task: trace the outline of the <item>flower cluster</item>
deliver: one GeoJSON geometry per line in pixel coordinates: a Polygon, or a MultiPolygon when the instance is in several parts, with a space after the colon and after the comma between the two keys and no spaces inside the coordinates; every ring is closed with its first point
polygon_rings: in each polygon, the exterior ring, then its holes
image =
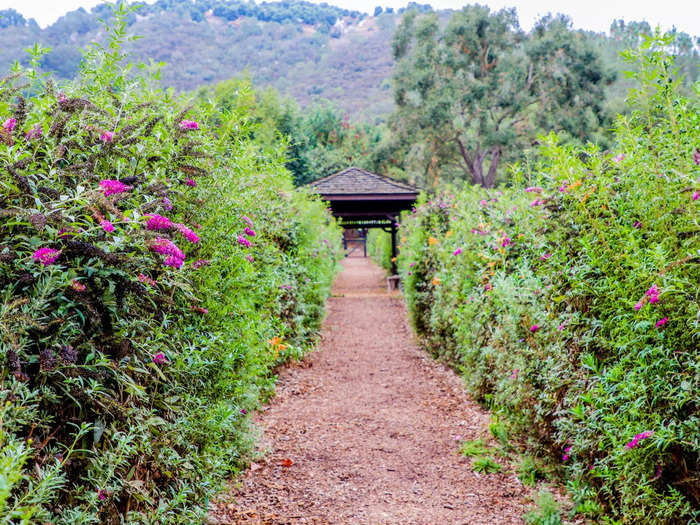
{"type": "Polygon", "coordinates": [[[132,186],[127,185],[118,180],[109,179],[105,179],[100,181],[100,187],[103,191],[104,195],[107,196],[124,193],[132,189],[132,186]]]}
{"type": "Polygon", "coordinates": [[[163,264],[169,266],[176,268],[180,268],[183,264],[185,256],[183,252],[171,241],[168,239],[158,237],[150,243],[150,249],[155,252],[167,256],[163,264]]]}
{"type": "Polygon", "coordinates": [[[41,263],[45,267],[52,264],[57,260],[62,251],[46,247],[45,247],[37,250],[33,253],[32,258],[37,262],[41,263]]]}
{"type": "Polygon", "coordinates": [[[163,230],[167,230],[174,226],[172,221],[169,218],[156,214],[145,215],[146,219],[147,217],[146,226],[147,229],[153,231],[163,230]]]}
{"type": "Polygon", "coordinates": [[[176,223],[174,226],[188,241],[194,244],[198,243],[200,240],[199,236],[197,235],[190,229],[182,223],[176,223]]]}
{"type": "Polygon", "coordinates": [[[632,449],[638,446],[639,442],[645,439],[647,439],[653,436],[653,431],[645,431],[635,435],[632,440],[625,445],[626,448],[632,449]]]}
{"type": "Polygon", "coordinates": [[[183,130],[195,130],[199,129],[198,123],[196,121],[188,120],[184,119],[186,120],[182,120],[179,124],[179,128],[183,130]]]}

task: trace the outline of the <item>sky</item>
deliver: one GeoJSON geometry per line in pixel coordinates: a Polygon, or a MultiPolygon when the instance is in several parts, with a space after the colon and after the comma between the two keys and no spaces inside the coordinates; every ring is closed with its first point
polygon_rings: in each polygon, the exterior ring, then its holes
{"type": "MultiPolygon", "coordinates": [[[[486,4],[493,10],[516,6],[521,26],[528,31],[536,19],[550,12],[568,14],[573,22],[574,27],[599,32],[607,32],[613,19],[623,19],[627,21],[637,21],[646,20],[653,27],[659,25],[665,30],[675,27],[692,35],[700,35],[700,1],[695,0],[540,0],[480,0],[474,3],[486,4]]],[[[67,12],[82,7],[88,9],[102,2],[99,0],[0,0],[0,9],[14,8],[28,18],[35,18],[41,27],[48,25],[67,12]]],[[[409,0],[326,0],[329,4],[351,9],[372,13],[377,5],[399,8],[405,6],[409,0]]],[[[438,9],[450,8],[458,9],[470,2],[454,0],[416,0],[420,3],[428,3],[438,9]]],[[[324,0],[310,0],[318,4],[324,0]]],[[[151,4],[154,0],[146,0],[151,4]]]]}

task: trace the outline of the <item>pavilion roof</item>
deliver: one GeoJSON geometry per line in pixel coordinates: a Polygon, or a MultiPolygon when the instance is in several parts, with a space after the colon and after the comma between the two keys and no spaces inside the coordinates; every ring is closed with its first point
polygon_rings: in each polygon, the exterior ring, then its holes
{"type": "Polygon", "coordinates": [[[312,182],[308,185],[324,196],[339,195],[375,195],[392,195],[403,194],[407,196],[416,196],[421,190],[410,185],[382,175],[377,174],[355,167],[350,167],[341,171],[312,182]]]}

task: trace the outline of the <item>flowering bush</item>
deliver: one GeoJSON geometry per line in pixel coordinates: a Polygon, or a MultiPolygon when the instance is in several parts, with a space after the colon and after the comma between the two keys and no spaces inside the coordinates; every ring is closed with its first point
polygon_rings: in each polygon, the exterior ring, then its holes
{"type": "Polygon", "coordinates": [[[61,90],[30,68],[0,82],[0,215],[0,363],[3,372],[0,390],[0,523],[201,523],[209,497],[244,461],[251,442],[246,415],[272,388],[271,368],[288,357],[299,355],[313,343],[339,250],[339,234],[320,201],[294,189],[281,157],[256,145],[247,117],[226,112],[213,104],[191,109],[146,79],[130,75],[120,51],[126,13],[122,6],[108,51],[90,49],[79,80],[61,90]],[[284,341],[283,349],[270,347],[268,340],[276,336],[284,341]],[[251,240],[244,246],[237,243],[239,233],[251,240]]]}
{"type": "Polygon", "coordinates": [[[578,510],[594,515],[603,513],[627,523],[685,523],[700,519],[700,413],[700,340],[699,295],[700,269],[699,202],[692,197],[700,187],[700,160],[694,152],[700,143],[700,115],[697,102],[678,95],[670,60],[658,50],[658,41],[649,40],[642,49],[626,56],[639,62],[639,88],[631,93],[635,114],[617,121],[617,151],[602,154],[592,146],[582,150],[559,146],[555,136],[546,137],[539,165],[514,169],[515,188],[486,193],[472,188],[430,199],[424,196],[414,213],[406,217],[399,236],[404,236],[399,262],[414,326],[431,352],[462,370],[470,390],[508,422],[511,436],[536,454],[549,456],[569,482],[578,510]]]}

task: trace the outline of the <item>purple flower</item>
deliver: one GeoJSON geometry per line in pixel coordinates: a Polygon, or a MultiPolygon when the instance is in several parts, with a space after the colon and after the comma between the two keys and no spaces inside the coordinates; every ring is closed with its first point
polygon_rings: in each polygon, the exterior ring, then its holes
{"type": "Polygon", "coordinates": [[[621,153],[611,159],[615,162],[619,164],[620,162],[626,158],[625,154],[621,153]]]}
{"type": "Polygon", "coordinates": [[[543,192],[543,188],[539,187],[529,187],[525,189],[525,192],[533,192],[539,194],[540,194],[543,192]]]}
{"type": "Polygon", "coordinates": [[[148,276],[142,273],[139,273],[138,278],[138,280],[144,284],[151,286],[156,286],[157,282],[148,276]]]}
{"type": "Polygon", "coordinates": [[[42,128],[40,124],[38,124],[33,127],[26,133],[25,138],[28,142],[36,138],[39,138],[42,134],[42,128]]]}
{"type": "Polygon", "coordinates": [[[33,253],[32,258],[37,262],[41,263],[45,267],[52,264],[57,260],[62,251],[54,249],[45,247],[37,250],[33,253]]]}
{"type": "Polygon", "coordinates": [[[103,191],[105,196],[109,196],[115,194],[120,194],[126,192],[133,187],[125,184],[118,180],[106,179],[100,181],[100,186],[103,191]]]}
{"type": "Polygon", "coordinates": [[[8,133],[12,133],[15,127],[17,122],[15,118],[8,118],[3,124],[2,126],[4,131],[8,133]]]}
{"type": "Polygon", "coordinates": [[[247,255],[246,258],[250,263],[253,263],[254,261],[254,259],[252,255],[247,255]]]}
{"type": "Polygon", "coordinates": [[[533,333],[537,332],[540,328],[540,326],[536,324],[533,324],[530,328],[530,332],[533,333]]]}
{"type": "Polygon", "coordinates": [[[564,452],[562,456],[562,461],[564,461],[564,462],[568,460],[570,456],[569,454],[572,448],[570,445],[564,448],[564,452]]]}
{"type": "Polygon", "coordinates": [[[501,240],[501,247],[506,247],[512,244],[512,240],[508,237],[503,237],[501,240]]]}
{"type": "Polygon", "coordinates": [[[238,235],[238,237],[237,239],[239,244],[247,248],[251,246],[251,244],[249,240],[245,237],[242,235],[238,235]]]}
{"type": "Polygon", "coordinates": [[[663,318],[656,322],[655,326],[658,328],[664,326],[668,321],[668,317],[663,317],[663,318]]]}
{"type": "Polygon", "coordinates": [[[462,249],[463,248],[459,247],[453,251],[453,255],[456,256],[462,253],[462,249]]]}
{"type": "Polygon", "coordinates": [[[177,269],[181,268],[184,262],[184,260],[178,257],[172,255],[167,257],[166,258],[163,262],[164,267],[165,266],[169,266],[177,269]]]}
{"type": "Polygon", "coordinates": [[[636,447],[641,440],[647,439],[653,436],[653,431],[645,431],[635,435],[632,440],[625,445],[626,448],[632,449],[636,447]]]}
{"type": "Polygon", "coordinates": [[[513,380],[517,379],[518,371],[518,369],[514,369],[511,374],[510,377],[511,380],[513,380]]]}
{"type": "Polygon", "coordinates": [[[200,239],[194,232],[183,224],[177,222],[174,226],[188,241],[194,244],[199,243],[200,239]]]}
{"type": "Polygon", "coordinates": [[[192,265],[194,269],[197,269],[203,266],[206,266],[211,264],[209,260],[201,259],[193,262],[192,265]]]}
{"type": "Polygon", "coordinates": [[[641,229],[642,223],[640,221],[636,220],[633,224],[633,228],[639,229],[640,227],[641,229]]]}
{"type": "Polygon", "coordinates": [[[101,501],[105,500],[107,497],[105,491],[102,489],[98,489],[96,490],[98,499],[101,501]]]}
{"type": "Polygon", "coordinates": [[[194,187],[198,186],[197,185],[196,181],[190,178],[187,178],[184,182],[187,186],[194,187]]]}
{"type": "Polygon", "coordinates": [[[539,257],[540,260],[545,261],[549,259],[552,256],[551,253],[546,253],[539,257]]]}
{"type": "Polygon", "coordinates": [[[415,262],[411,262],[409,265],[409,267],[413,267],[415,266],[415,262]]]}
{"type": "Polygon", "coordinates": [[[693,153],[693,161],[695,165],[700,165],[700,150],[699,152],[697,148],[694,148],[693,153]]]}
{"type": "Polygon", "coordinates": [[[155,364],[159,365],[166,364],[169,362],[167,358],[164,353],[160,352],[159,352],[154,355],[152,359],[155,364]]]}
{"type": "Polygon", "coordinates": [[[104,143],[108,143],[112,141],[114,134],[113,132],[107,131],[103,131],[100,135],[100,140],[104,143]]]}
{"type": "Polygon", "coordinates": [[[254,225],[251,219],[248,217],[244,215],[242,218],[247,224],[251,229],[252,227],[253,229],[254,225]]]}
{"type": "Polygon", "coordinates": [[[240,413],[245,416],[248,413],[246,409],[242,409],[241,408],[240,413]]]}
{"type": "Polygon", "coordinates": [[[173,223],[169,218],[156,214],[149,214],[151,215],[146,215],[147,219],[146,226],[148,230],[156,231],[161,230],[166,230],[173,227],[173,223]]]}
{"type": "Polygon", "coordinates": [[[530,207],[535,207],[540,205],[543,204],[544,200],[538,198],[536,199],[530,203],[530,207]]]}
{"type": "Polygon", "coordinates": [[[493,288],[492,284],[488,283],[484,286],[484,290],[486,291],[490,291],[489,290],[493,289],[493,288]]]}
{"type": "Polygon", "coordinates": [[[639,311],[643,306],[643,302],[644,301],[640,300],[634,306],[635,311],[639,311]]]}
{"type": "Polygon", "coordinates": [[[109,233],[113,232],[115,228],[113,224],[109,221],[109,220],[103,219],[99,221],[100,226],[107,232],[109,233]]]}
{"type": "Polygon", "coordinates": [[[244,229],[244,233],[248,236],[252,237],[256,236],[256,232],[249,227],[247,227],[244,229]]]}
{"type": "Polygon", "coordinates": [[[659,291],[658,287],[654,284],[647,290],[645,295],[649,298],[649,300],[650,304],[654,304],[658,302],[659,301],[658,294],[659,296],[659,291]]]}
{"type": "Polygon", "coordinates": [[[196,121],[188,120],[182,120],[179,124],[180,129],[187,130],[197,130],[199,127],[197,122],[196,121]]]}
{"type": "Polygon", "coordinates": [[[163,207],[167,210],[169,211],[173,209],[173,206],[169,198],[168,197],[164,197],[162,200],[163,207]]]}
{"type": "Polygon", "coordinates": [[[695,201],[699,199],[700,199],[700,192],[697,190],[695,190],[692,195],[692,200],[695,201]]]}

